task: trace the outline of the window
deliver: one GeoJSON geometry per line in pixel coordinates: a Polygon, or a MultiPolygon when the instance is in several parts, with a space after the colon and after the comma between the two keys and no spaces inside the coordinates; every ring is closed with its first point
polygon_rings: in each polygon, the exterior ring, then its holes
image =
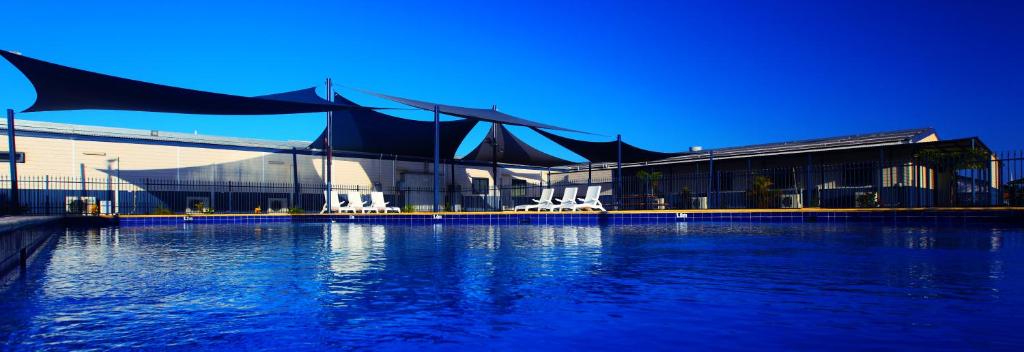
{"type": "MultiPolygon", "coordinates": [[[[10,153],[5,151],[4,152],[0,152],[0,162],[9,162],[10,160],[10,153]]],[[[18,152],[16,153],[17,159],[17,163],[25,163],[25,153],[23,152],[18,152]]]]}
{"type": "Polygon", "coordinates": [[[489,183],[489,179],[485,178],[471,178],[472,186],[472,193],[477,195],[484,194],[488,194],[490,186],[489,183]]]}
{"type": "Polygon", "coordinates": [[[514,197],[521,197],[526,196],[528,186],[530,186],[526,180],[516,179],[512,179],[511,186],[510,195],[514,197]]]}

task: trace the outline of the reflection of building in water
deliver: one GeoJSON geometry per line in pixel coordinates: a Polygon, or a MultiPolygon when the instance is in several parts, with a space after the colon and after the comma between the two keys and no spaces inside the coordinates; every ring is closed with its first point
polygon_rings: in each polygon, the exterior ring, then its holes
{"type": "Polygon", "coordinates": [[[373,261],[380,258],[383,254],[386,238],[386,228],[382,225],[369,225],[332,223],[324,225],[326,234],[331,252],[329,256],[329,267],[332,272],[343,274],[349,274],[362,272],[370,268],[373,261]]]}

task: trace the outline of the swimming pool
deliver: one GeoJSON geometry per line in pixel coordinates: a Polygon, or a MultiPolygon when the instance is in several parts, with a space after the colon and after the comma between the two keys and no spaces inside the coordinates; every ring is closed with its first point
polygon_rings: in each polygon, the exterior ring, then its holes
{"type": "Polygon", "coordinates": [[[95,348],[154,349],[306,349],[445,350],[454,349],[535,350],[850,349],[941,350],[981,349],[1010,350],[1024,346],[1024,322],[1024,234],[1020,228],[972,227],[886,227],[875,224],[753,224],[683,223],[630,226],[506,226],[273,223],[248,225],[208,225],[76,228],[62,230],[22,276],[0,289],[0,339],[5,349],[22,350],[95,348]]]}

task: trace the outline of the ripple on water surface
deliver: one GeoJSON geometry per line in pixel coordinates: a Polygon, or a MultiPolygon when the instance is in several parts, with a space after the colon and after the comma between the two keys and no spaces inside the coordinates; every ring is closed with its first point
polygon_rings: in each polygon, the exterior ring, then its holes
{"type": "Polygon", "coordinates": [[[1024,343],[1019,317],[1024,316],[1024,243],[1021,229],[896,227],[857,225],[775,224],[771,225],[685,224],[598,227],[526,226],[417,226],[342,224],[265,224],[71,229],[62,230],[24,274],[0,288],[0,337],[5,349],[279,349],[368,348],[389,350],[466,348],[507,350],[624,349],[899,349],[904,350],[1019,349],[1024,343]]]}

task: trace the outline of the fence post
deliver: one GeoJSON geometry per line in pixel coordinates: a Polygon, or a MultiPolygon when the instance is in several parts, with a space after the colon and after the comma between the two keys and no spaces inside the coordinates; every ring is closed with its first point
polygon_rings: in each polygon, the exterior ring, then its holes
{"type": "Polygon", "coordinates": [[[807,155],[807,161],[806,168],[804,185],[805,191],[805,195],[802,201],[804,208],[809,207],[812,203],[812,193],[811,189],[812,175],[812,157],[809,152],[807,155]]]}
{"type": "Polygon", "coordinates": [[[712,209],[716,207],[715,201],[713,197],[717,197],[717,192],[714,191],[714,185],[713,181],[714,173],[714,155],[713,151],[709,151],[709,163],[708,190],[707,194],[708,198],[708,208],[712,209]]]}
{"type": "Polygon", "coordinates": [[[228,212],[232,212],[234,211],[233,204],[233,188],[232,181],[228,181],[228,212]]]}

